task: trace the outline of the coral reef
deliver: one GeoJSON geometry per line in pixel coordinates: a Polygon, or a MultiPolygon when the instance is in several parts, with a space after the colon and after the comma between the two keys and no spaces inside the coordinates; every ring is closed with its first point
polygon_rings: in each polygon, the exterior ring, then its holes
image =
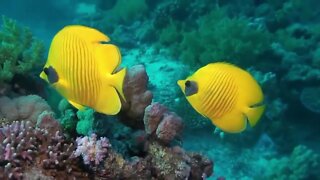
{"type": "MultiPolygon", "coordinates": [[[[5,17],[0,30],[0,138],[0,179],[19,178],[57,179],[61,174],[63,178],[94,179],[205,179],[212,174],[213,162],[199,154],[205,154],[215,161],[215,178],[225,179],[317,179],[319,166],[319,123],[320,47],[319,0],[274,0],[260,1],[244,0],[240,1],[180,0],[141,0],[129,2],[122,0],[96,0],[92,1],[82,0],[74,4],[76,8],[71,11],[71,2],[59,1],[45,5],[39,2],[45,8],[52,7],[49,12],[61,8],[59,21],[63,15],[74,19],[74,24],[85,24],[98,29],[107,34],[121,50],[123,65],[129,68],[124,84],[125,99],[120,114],[116,116],[107,116],[94,112],[91,108],[81,112],[69,106],[65,100],[59,104],[59,118],[55,122],[53,111],[57,110],[56,102],[61,99],[37,84],[36,70],[32,72],[33,67],[37,68],[36,62],[40,62],[43,55],[43,45],[32,36],[30,30],[5,17]],[[201,66],[219,60],[223,60],[234,63],[249,70],[261,85],[265,95],[266,112],[260,123],[254,128],[237,135],[212,136],[213,127],[210,121],[200,116],[194,111],[176,85],[177,80],[186,76],[201,66]],[[39,97],[18,95],[37,94],[50,102],[51,108],[39,97]],[[189,149],[200,153],[187,153],[189,149]],[[184,128],[183,145],[181,135],[184,128]],[[78,17],[70,17],[74,14],[78,17]]],[[[30,23],[36,33],[50,34],[52,29],[48,28],[42,32],[30,23]]],[[[57,25],[55,19],[50,18],[50,27],[57,25]]]]}
{"type": "Polygon", "coordinates": [[[39,41],[34,39],[31,32],[28,28],[19,26],[15,21],[4,16],[2,16],[2,27],[0,31],[0,41],[1,45],[0,52],[0,82],[7,81],[11,80],[15,74],[24,74],[29,71],[36,66],[37,66],[39,61],[43,58],[44,52],[44,45],[39,41]]]}
{"type": "Polygon", "coordinates": [[[6,119],[8,124],[10,124],[10,122],[23,120],[30,121],[34,124],[36,124],[38,117],[42,112],[46,111],[51,112],[51,108],[44,99],[36,95],[29,95],[27,96],[21,96],[16,98],[10,99],[11,98],[5,96],[1,97],[0,98],[0,117],[4,118],[6,119]]]}
{"type": "MultiPolygon", "coordinates": [[[[73,143],[67,142],[61,133],[61,131],[54,131],[51,129],[55,126],[60,125],[52,118],[50,114],[43,114],[41,119],[38,120],[38,127],[36,127],[29,121],[16,121],[11,124],[0,128],[0,138],[1,142],[0,151],[0,173],[1,179],[20,179],[24,178],[25,173],[33,167],[42,171],[46,176],[53,177],[56,179],[65,178],[69,179],[78,177],[79,178],[88,176],[88,174],[80,170],[78,159],[71,158],[71,155],[74,149],[73,143]],[[40,127],[45,127],[49,129],[42,128],[40,127]]],[[[59,127],[54,128],[59,130],[59,127]]]]}
{"type": "Polygon", "coordinates": [[[197,179],[202,179],[202,177],[207,177],[211,175],[213,170],[213,162],[200,154],[194,153],[186,153],[180,146],[176,145],[171,146],[173,140],[181,135],[182,127],[182,122],[181,118],[172,112],[170,112],[162,105],[158,103],[154,103],[146,108],[146,111],[144,117],[145,130],[147,133],[147,138],[145,138],[145,133],[138,131],[133,134],[144,147],[142,150],[145,156],[133,156],[126,158],[115,152],[104,138],[100,140],[105,142],[106,147],[98,147],[96,146],[98,142],[95,135],[92,137],[85,137],[77,140],[86,142],[84,143],[78,143],[78,147],[74,154],[78,155],[81,154],[84,158],[85,164],[92,164],[88,167],[95,173],[93,173],[96,178],[116,179],[197,179]],[[97,162],[97,153],[102,152],[102,157],[97,162]],[[87,143],[84,147],[83,145],[87,143]]]}
{"type": "MultiPolygon", "coordinates": [[[[93,179],[171,179],[199,179],[210,176],[213,170],[213,162],[200,154],[186,152],[174,141],[181,137],[183,122],[179,116],[159,103],[150,104],[146,109],[147,104],[140,106],[143,110],[135,120],[143,124],[144,130],[130,129],[124,125],[117,127],[119,135],[115,134],[111,138],[120,138],[115,141],[93,134],[73,140],[71,135],[68,141],[63,133],[64,129],[59,122],[66,122],[76,117],[69,105],[63,101],[59,105],[61,120],[54,119],[54,114],[44,100],[37,96],[31,95],[29,96],[22,96],[12,100],[7,97],[2,97],[1,101],[5,107],[10,107],[16,111],[25,113],[17,113],[17,117],[4,116],[13,119],[0,128],[0,173],[0,179],[24,179],[32,176],[44,179],[93,179]],[[116,144],[111,146],[112,142],[121,142],[125,144],[116,144]],[[126,141],[121,137],[128,136],[126,141]],[[120,154],[121,151],[128,151],[124,154],[120,154]],[[71,109],[72,115],[67,115],[71,109]],[[119,145],[126,145],[121,147],[115,148],[119,145]],[[27,110],[21,110],[22,106],[27,110]]],[[[83,121],[90,122],[91,126],[85,125],[84,128],[91,127],[84,132],[86,136],[91,132],[97,131],[101,134],[106,133],[99,130],[98,122],[106,120],[106,116],[95,114],[91,108],[86,110],[77,112],[77,126],[83,121]]],[[[136,87],[129,90],[133,90],[129,97],[139,97],[146,92],[146,86],[142,86],[142,90],[136,87]]],[[[146,99],[136,98],[137,103],[146,99]]],[[[142,68],[143,77],[146,77],[144,68],[142,68]]],[[[116,128],[115,124],[109,128],[116,128]]]]}

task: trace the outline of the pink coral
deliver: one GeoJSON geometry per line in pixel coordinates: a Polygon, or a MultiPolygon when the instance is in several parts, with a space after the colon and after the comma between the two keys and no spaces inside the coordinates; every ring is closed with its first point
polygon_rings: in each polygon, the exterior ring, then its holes
{"type": "Polygon", "coordinates": [[[105,158],[108,151],[107,149],[111,147],[111,143],[110,145],[108,138],[102,137],[98,140],[97,139],[97,135],[95,134],[91,134],[91,136],[80,137],[76,139],[77,144],[77,148],[74,152],[74,156],[79,157],[77,156],[82,156],[84,163],[88,165],[92,164],[97,165],[99,165],[104,159],[105,158]]]}
{"type": "Polygon", "coordinates": [[[60,129],[59,123],[51,116],[45,114],[38,119],[38,127],[36,127],[29,121],[16,121],[9,125],[3,126],[0,130],[0,179],[23,179],[24,173],[29,167],[34,167],[42,170],[42,172],[48,176],[58,178],[63,174],[74,178],[87,177],[87,173],[80,169],[78,159],[70,157],[75,148],[73,144],[66,141],[61,131],[56,131],[60,129]],[[44,124],[50,124],[50,126],[44,126],[44,124]]]}

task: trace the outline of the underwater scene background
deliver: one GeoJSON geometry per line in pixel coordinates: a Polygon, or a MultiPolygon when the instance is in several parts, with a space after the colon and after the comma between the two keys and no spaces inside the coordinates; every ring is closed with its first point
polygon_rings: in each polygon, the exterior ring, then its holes
{"type": "Polygon", "coordinates": [[[0,179],[202,179],[254,179],[313,180],[320,179],[320,4],[319,0],[195,0],[53,0],[49,1],[37,0],[0,0],[0,13],[2,17],[0,32],[0,116],[0,179]],[[107,115],[95,112],[94,109],[77,110],[49,84],[38,77],[46,62],[51,41],[55,34],[65,26],[75,24],[87,26],[97,29],[107,35],[120,50],[122,58],[121,67],[127,67],[127,73],[123,83],[123,89],[126,101],[122,101],[121,111],[116,115],[107,115]],[[248,71],[259,83],[264,94],[265,113],[255,127],[249,127],[241,133],[227,133],[215,128],[209,119],[204,117],[192,108],[177,84],[177,80],[184,79],[206,64],[222,61],[234,64],[248,71]]]}

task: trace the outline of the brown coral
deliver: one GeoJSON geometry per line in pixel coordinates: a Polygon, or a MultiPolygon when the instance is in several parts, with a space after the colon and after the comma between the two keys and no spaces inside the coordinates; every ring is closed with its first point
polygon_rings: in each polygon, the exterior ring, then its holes
{"type": "Polygon", "coordinates": [[[156,142],[154,142],[149,145],[148,150],[148,156],[151,160],[151,164],[155,174],[154,176],[158,179],[175,179],[179,180],[179,179],[183,180],[188,179],[202,180],[204,176],[205,177],[211,176],[212,172],[213,166],[213,162],[205,157],[198,154],[193,153],[187,154],[181,147],[177,146],[171,148],[169,147],[165,147],[156,142]]]}
{"type": "Polygon", "coordinates": [[[146,108],[145,113],[144,119],[145,129],[147,133],[148,134],[155,137],[162,142],[168,144],[175,138],[179,136],[182,131],[183,126],[182,121],[182,120],[178,115],[173,112],[168,111],[166,107],[158,103],[153,103],[146,108]]]}
{"type": "Polygon", "coordinates": [[[151,91],[147,90],[148,78],[144,65],[137,65],[128,69],[124,82],[124,93],[126,101],[122,103],[122,111],[120,115],[122,122],[132,127],[136,127],[143,128],[143,122],[141,121],[143,117],[145,109],[151,103],[153,95],[151,91]]]}

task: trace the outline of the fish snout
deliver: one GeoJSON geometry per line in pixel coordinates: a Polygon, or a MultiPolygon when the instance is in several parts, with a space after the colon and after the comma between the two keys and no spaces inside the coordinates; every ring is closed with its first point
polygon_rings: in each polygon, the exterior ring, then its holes
{"type": "Polygon", "coordinates": [[[177,83],[179,87],[180,87],[183,92],[184,92],[185,88],[185,80],[178,80],[177,83]]]}
{"type": "Polygon", "coordinates": [[[41,79],[42,79],[47,82],[48,82],[48,79],[46,73],[43,71],[41,71],[40,75],[39,75],[41,79]]]}

